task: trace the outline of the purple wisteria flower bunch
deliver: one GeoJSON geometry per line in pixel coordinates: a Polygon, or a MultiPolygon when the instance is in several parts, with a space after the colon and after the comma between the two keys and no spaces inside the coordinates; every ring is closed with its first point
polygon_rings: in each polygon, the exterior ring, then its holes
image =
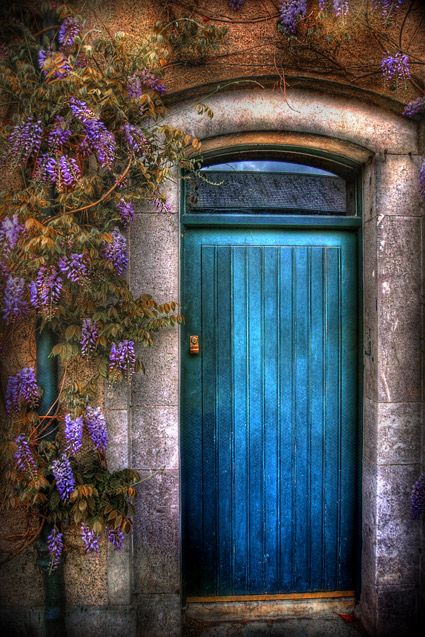
{"type": "Polygon", "coordinates": [[[25,280],[21,277],[16,277],[7,273],[3,294],[3,307],[2,316],[6,323],[10,323],[21,318],[26,315],[28,308],[28,303],[26,299],[25,280]]]}
{"type": "MultiPolygon", "coordinates": [[[[162,60],[170,55],[158,37],[136,44],[124,34],[113,36],[99,28],[87,38],[83,18],[70,14],[69,6],[60,6],[50,32],[38,23],[38,14],[25,25],[25,41],[15,38],[0,48],[0,69],[6,102],[11,97],[11,118],[1,120],[0,162],[4,171],[15,171],[22,180],[13,190],[4,192],[0,208],[0,314],[8,339],[18,326],[37,325],[54,333],[55,341],[51,354],[61,361],[61,391],[53,404],[46,408],[37,379],[38,370],[28,364],[6,379],[5,406],[14,433],[9,452],[11,492],[31,514],[38,513],[46,531],[51,571],[58,567],[63,559],[68,527],[79,529],[86,552],[97,552],[102,539],[119,551],[132,525],[131,510],[139,473],[128,468],[113,472],[107,466],[108,429],[106,419],[97,401],[99,382],[105,378],[115,381],[127,380],[138,368],[135,344],[151,345],[155,333],[180,321],[176,303],[157,304],[149,295],[134,296],[124,277],[129,261],[125,231],[135,219],[136,201],[153,201],[175,166],[189,172],[196,162],[188,157],[187,148],[199,150],[199,141],[182,130],[163,125],[165,84],[162,78],[162,60]],[[68,364],[73,358],[90,369],[89,380],[68,364]],[[27,26],[34,25],[34,38],[27,26]]],[[[5,339],[0,346],[6,352],[5,339]]]]}
{"type": "Polygon", "coordinates": [[[405,54],[398,51],[394,55],[388,54],[384,56],[381,62],[381,68],[384,80],[387,82],[395,81],[396,83],[407,80],[411,77],[409,57],[405,54]]]}
{"type": "Polygon", "coordinates": [[[121,234],[117,228],[112,231],[111,241],[106,244],[103,250],[103,256],[106,260],[111,262],[117,274],[120,275],[126,270],[128,265],[127,242],[125,237],[121,234]]]}
{"type": "Polygon", "coordinates": [[[299,21],[306,16],[307,8],[307,0],[280,0],[279,5],[280,22],[283,28],[288,34],[293,35],[296,33],[299,21]]]}
{"type": "Polygon", "coordinates": [[[28,473],[32,477],[38,473],[38,467],[32,452],[26,435],[21,433],[16,440],[17,449],[15,453],[15,458],[16,464],[19,470],[24,473],[28,473]]]}
{"type": "Polygon", "coordinates": [[[136,71],[128,78],[127,87],[127,91],[130,98],[135,99],[140,98],[146,88],[162,96],[166,92],[166,88],[163,82],[157,77],[150,70],[145,68],[145,69],[136,71]]]}
{"type": "Polygon", "coordinates": [[[47,538],[47,545],[51,562],[50,567],[51,570],[55,570],[61,563],[64,546],[64,542],[63,533],[59,532],[57,528],[53,528],[49,534],[47,538]]]}
{"type": "Polygon", "coordinates": [[[37,382],[34,368],[28,367],[22,369],[13,376],[9,376],[7,384],[5,399],[6,406],[6,410],[9,415],[16,413],[27,407],[33,408],[38,404],[40,397],[40,390],[37,382]]]}
{"type": "Polygon", "coordinates": [[[35,280],[30,282],[30,304],[43,315],[51,316],[55,311],[59,302],[63,285],[63,280],[54,266],[42,266],[38,271],[35,280]]]}
{"type": "Polygon", "coordinates": [[[105,418],[100,408],[101,407],[94,408],[90,406],[87,406],[84,416],[84,421],[89,435],[96,449],[101,450],[106,450],[108,442],[108,435],[105,418]]]}
{"type": "Polygon", "coordinates": [[[73,456],[81,449],[83,442],[83,420],[82,416],[72,419],[70,414],[66,414],[64,420],[64,434],[66,443],[65,448],[66,453],[73,456]]]}
{"type": "Polygon", "coordinates": [[[121,374],[125,376],[130,377],[135,371],[136,362],[135,345],[133,340],[129,340],[125,340],[117,343],[112,343],[111,349],[109,355],[109,371],[121,374]]]}
{"type": "Polygon", "coordinates": [[[81,538],[83,543],[84,549],[86,553],[98,553],[100,548],[100,538],[98,534],[86,524],[82,523],[80,531],[81,531],[81,538]]]}
{"type": "Polygon", "coordinates": [[[89,318],[83,318],[82,329],[80,343],[82,356],[88,358],[95,352],[97,345],[97,340],[99,336],[99,330],[97,324],[89,318]]]}

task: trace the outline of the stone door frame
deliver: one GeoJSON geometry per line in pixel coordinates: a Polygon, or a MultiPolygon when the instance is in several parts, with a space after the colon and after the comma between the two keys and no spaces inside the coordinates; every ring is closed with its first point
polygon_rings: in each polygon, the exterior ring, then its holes
{"type": "MultiPolygon", "coordinates": [[[[349,157],[363,165],[363,339],[364,349],[361,597],[359,611],[363,621],[372,634],[391,634],[392,627],[399,628],[418,609],[421,568],[419,556],[421,525],[410,519],[408,498],[412,483],[420,472],[422,441],[422,330],[423,208],[417,186],[421,152],[418,124],[373,104],[359,91],[359,99],[300,89],[291,90],[286,100],[278,90],[242,90],[217,94],[207,100],[215,118],[200,117],[188,102],[171,107],[167,120],[170,125],[180,126],[203,141],[204,153],[241,143],[252,145],[296,145],[349,157]]],[[[131,387],[107,387],[105,396],[110,435],[109,461],[114,469],[129,464],[151,478],[142,484],[137,502],[133,540],[123,553],[108,555],[108,593],[111,612],[126,615],[136,633],[136,626],[143,627],[144,637],[168,637],[181,634],[181,581],[179,437],[179,334],[176,328],[160,334],[152,349],[142,352],[147,374],[133,379],[131,387]]],[[[168,216],[147,205],[138,212],[129,237],[130,256],[129,281],[134,293],[151,292],[159,302],[179,298],[179,207],[180,191],[177,173],[164,191],[174,213],[168,216]]]]}

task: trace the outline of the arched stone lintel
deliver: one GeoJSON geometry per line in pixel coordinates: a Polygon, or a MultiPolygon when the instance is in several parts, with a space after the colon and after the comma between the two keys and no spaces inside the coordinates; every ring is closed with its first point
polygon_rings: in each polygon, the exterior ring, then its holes
{"type": "Polygon", "coordinates": [[[362,147],[373,153],[404,154],[418,155],[418,130],[417,123],[372,104],[355,99],[349,99],[315,91],[296,89],[289,91],[286,98],[280,92],[266,89],[244,90],[219,93],[203,100],[215,114],[212,120],[205,115],[199,115],[193,107],[193,101],[174,106],[170,110],[165,123],[181,128],[202,140],[227,135],[238,135],[241,131],[258,133],[268,131],[273,132],[319,136],[362,147]]]}
{"type": "Polygon", "coordinates": [[[325,136],[306,134],[289,131],[271,131],[269,132],[253,132],[233,134],[207,138],[203,142],[202,149],[204,153],[208,153],[232,147],[237,148],[243,146],[250,146],[254,148],[257,146],[263,150],[267,150],[267,146],[275,146],[303,148],[307,150],[315,150],[323,152],[325,154],[332,154],[340,156],[360,164],[365,163],[373,154],[370,150],[359,145],[325,136]]]}

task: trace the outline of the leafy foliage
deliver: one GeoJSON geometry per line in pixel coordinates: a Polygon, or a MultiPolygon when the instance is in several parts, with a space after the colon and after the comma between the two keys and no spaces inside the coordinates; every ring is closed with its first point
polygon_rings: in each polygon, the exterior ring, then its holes
{"type": "MultiPolygon", "coordinates": [[[[48,541],[52,568],[60,563],[63,540],[62,529],[70,525],[80,526],[85,549],[98,546],[97,537],[104,532],[117,549],[122,545],[122,533],[130,532],[135,486],[141,477],[131,469],[110,473],[105,458],[107,439],[104,419],[99,408],[93,406],[99,379],[124,380],[143,367],[134,345],[151,346],[156,332],[182,322],[176,302],[158,303],[149,295],[134,296],[124,276],[128,262],[126,228],[134,221],[137,208],[148,200],[166,215],[170,207],[162,191],[175,165],[189,171],[195,167],[187,152],[200,149],[198,139],[162,122],[165,111],[161,98],[166,89],[161,79],[161,66],[169,55],[169,44],[160,32],[137,44],[122,31],[112,35],[98,28],[86,32],[82,16],[72,15],[65,5],[50,21],[47,29],[31,16],[28,23],[10,20],[4,32],[11,37],[0,57],[0,90],[10,99],[8,114],[0,130],[1,170],[21,174],[21,187],[1,192],[0,221],[0,268],[3,275],[0,287],[4,322],[0,338],[9,339],[22,320],[37,320],[41,331],[47,327],[55,332],[57,341],[52,351],[66,369],[70,361],[90,362],[93,373],[87,383],[76,378],[65,386],[51,415],[40,416],[33,410],[40,396],[32,369],[27,367],[10,380],[9,415],[18,436],[6,455],[8,467],[7,500],[12,507],[23,507],[52,528],[48,541]],[[35,27],[44,34],[43,47],[39,42],[35,27]],[[82,444],[84,422],[86,444],[82,444]]],[[[211,31],[204,28],[206,43],[215,40],[211,31]]]]}

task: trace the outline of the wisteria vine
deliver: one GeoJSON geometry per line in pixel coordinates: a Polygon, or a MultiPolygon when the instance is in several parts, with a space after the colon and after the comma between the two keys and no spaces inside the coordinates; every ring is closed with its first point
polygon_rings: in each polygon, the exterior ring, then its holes
{"type": "Polygon", "coordinates": [[[161,37],[154,35],[135,48],[122,32],[111,36],[97,28],[95,36],[87,32],[82,16],[73,15],[65,5],[58,10],[55,27],[40,43],[25,24],[26,42],[11,39],[0,51],[0,89],[13,96],[14,107],[0,128],[0,163],[2,170],[24,176],[20,188],[2,191],[0,210],[0,297],[2,322],[0,346],[6,348],[11,337],[27,320],[49,328],[57,335],[52,355],[60,358],[64,370],[70,360],[91,365],[94,372],[86,383],[75,377],[61,384],[60,396],[44,417],[36,413],[42,396],[34,366],[16,370],[5,380],[5,408],[7,417],[16,434],[10,446],[7,492],[13,507],[17,500],[49,527],[47,546],[52,571],[61,564],[65,551],[66,527],[79,528],[84,551],[97,554],[103,537],[118,551],[131,527],[132,501],[140,475],[130,468],[112,473],[107,467],[108,426],[96,398],[98,380],[126,381],[141,368],[136,345],[151,346],[155,333],[182,321],[175,301],[160,305],[149,295],[133,296],[125,278],[128,266],[127,231],[146,202],[152,202],[162,214],[172,212],[162,190],[174,165],[190,171],[194,165],[187,152],[199,149],[199,141],[183,131],[160,122],[165,110],[161,98],[166,92],[160,61],[170,55],[161,37]],[[53,427],[55,437],[45,435],[53,427]]]}

